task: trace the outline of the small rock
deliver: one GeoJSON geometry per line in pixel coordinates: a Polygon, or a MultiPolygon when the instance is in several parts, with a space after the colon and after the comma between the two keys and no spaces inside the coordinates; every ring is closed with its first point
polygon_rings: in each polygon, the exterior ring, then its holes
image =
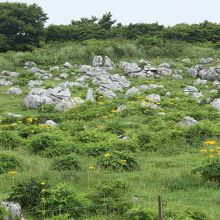
{"type": "Polygon", "coordinates": [[[64,68],[65,68],[69,69],[73,67],[70,63],[67,62],[63,64],[64,68]]]}
{"type": "Polygon", "coordinates": [[[47,125],[52,127],[57,126],[57,122],[56,124],[53,120],[48,120],[44,123],[46,124],[47,124],[47,125]]]}
{"type": "Polygon", "coordinates": [[[9,94],[22,95],[23,93],[21,89],[20,88],[12,87],[14,88],[9,88],[7,92],[5,93],[9,94]]]}
{"type": "Polygon", "coordinates": [[[91,88],[89,88],[87,92],[86,99],[86,100],[90,101],[95,102],[96,100],[94,96],[94,90],[91,88]]]}
{"type": "Polygon", "coordinates": [[[189,116],[185,116],[187,117],[184,117],[183,121],[179,122],[178,125],[182,127],[185,126],[190,126],[194,125],[198,123],[198,121],[193,118],[189,116]]]}
{"type": "Polygon", "coordinates": [[[94,67],[98,67],[103,65],[103,60],[102,56],[95,56],[92,62],[92,64],[94,67]]]}

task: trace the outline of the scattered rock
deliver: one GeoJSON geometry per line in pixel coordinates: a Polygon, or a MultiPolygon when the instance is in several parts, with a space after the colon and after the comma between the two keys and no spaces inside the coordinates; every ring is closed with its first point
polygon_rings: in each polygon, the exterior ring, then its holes
{"type": "Polygon", "coordinates": [[[57,126],[57,122],[56,124],[53,120],[48,120],[44,123],[46,124],[47,124],[47,125],[52,127],[57,126]]]}
{"type": "Polygon", "coordinates": [[[214,99],[214,100],[210,105],[215,108],[219,110],[220,113],[220,98],[216,98],[218,99],[214,99]]]}
{"type": "Polygon", "coordinates": [[[156,94],[151,94],[147,96],[146,95],[146,100],[149,101],[153,102],[154,103],[161,103],[161,100],[160,95],[156,94]]]}
{"type": "Polygon", "coordinates": [[[3,219],[4,220],[11,220],[15,219],[24,220],[24,219],[21,214],[21,207],[19,203],[7,202],[1,202],[1,204],[4,208],[5,206],[6,211],[9,211],[10,215],[9,213],[8,216],[4,216],[3,219]]]}
{"type": "Polygon", "coordinates": [[[12,77],[16,77],[19,76],[20,73],[7,71],[4,70],[2,71],[0,76],[3,77],[8,78],[12,77]]]}
{"type": "Polygon", "coordinates": [[[65,79],[69,77],[69,74],[65,73],[61,73],[63,74],[60,74],[59,78],[61,79],[65,79]]]}
{"type": "Polygon", "coordinates": [[[10,87],[6,93],[9,94],[22,95],[23,93],[21,89],[16,87],[12,87],[11,89],[10,87]]]}
{"type": "Polygon", "coordinates": [[[67,62],[63,64],[64,68],[65,68],[69,69],[74,67],[69,63],[67,62]]]}
{"type": "Polygon", "coordinates": [[[96,100],[94,96],[94,90],[91,88],[89,88],[87,92],[86,99],[86,100],[90,101],[95,102],[96,100]]]}
{"type": "Polygon", "coordinates": [[[192,61],[188,58],[186,58],[182,60],[182,62],[189,63],[192,61]]]}
{"type": "Polygon", "coordinates": [[[207,64],[214,62],[213,61],[213,59],[211,58],[201,58],[200,61],[200,63],[207,64]]]}
{"type": "Polygon", "coordinates": [[[28,83],[29,88],[30,87],[39,86],[43,85],[43,81],[41,80],[30,80],[28,83]]]}
{"type": "Polygon", "coordinates": [[[190,126],[194,125],[198,123],[198,121],[193,118],[189,116],[185,116],[187,117],[184,117],[183,121],[179,122],[178,125],[182,127],[185,126],[190,126]]]}
{"type": "Polygon", "coordinates": [[[94,67],[98,67],[103,65],[103,60],[102,56],[95,56],[92,62],[92,64],[94,67]]]}
{"type": "Polygon", "coordinates": [[[65,98],[60,101],[55,107],[55,109],[61,111],[65,111],[72,108],[77,106],[85,102],[84,101],[84,100],[79,97],[75,97],[74,99],[70,98],[65,98]]]}
{"type": "Polygon", "coordinates": [[[195,80],[194,83],[195,86],[204,85],[208,84],[207,83],[207,80],[202,80],[199,78],[195,80]]]}
{"type": "Polygon", "coordinates": [[[0,86],[11,86],[13,83],[10,81],[8,81],[4,79],[0,79],[0,86]]]}
{"type": "Polygon", "coordinates": [[[10,112],[7,112],[6,114],[7,116],[18,117],[22,117],[22,115],[17,115],[10,112]]]}

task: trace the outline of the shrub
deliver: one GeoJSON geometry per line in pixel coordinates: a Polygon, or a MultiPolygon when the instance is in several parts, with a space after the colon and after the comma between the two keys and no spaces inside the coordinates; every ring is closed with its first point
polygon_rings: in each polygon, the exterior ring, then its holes
{"type": "Polygon", "coordinates": [[[62,140],[62,139],[63,138],[56,134],[46,133],[41,133],[36,135],[31,138],[29,144],[31,149],[33,153],[39,153],[43,151],[48,148],[53,148],[56,142],[62,140]]]}
{"type": "Polygon", "coordinates": [[[16,169],[21,167],[21,163],[15,156],[10,154],[11,153],[4,152],[0,152],[0,173],[7,173],[9,171],[16,170],[16,169]]]}
{"type": "Polygon", "coordinates": [[[124,201],[127,201],[126,196],[126,192],[128,189],[127,185],[123,182],[119,180],[111,180],[109,181],[105,180],[100,183],[96,188],[96,192],[97,193],[90,195],[90,197],[92,201],[92,205],[96,207],[94,211],[96,212],[99,211],[106,213],[110,213],[115,212],[118,214],[124,214],[131,206],[131,204],[124,201]]]}
{"type": "Polygon", "coordinates": [[[201,174],[203,178],[204,177],[207,180],[215,181],[219,183],[220,183],[220,159],[216,158],[218,159],[213,159],[210,161],[209,159],[207,162],[204,166],[199,167],[193,170],[192,173],[197,173],[197,172],[201,174]]]}
{"type": "Polygon", "coordinates": [[[121,135],[125,133],[125,127],[127,127],[123,124],[119,122],[116,121],[114,122],[107,123],[106,127],[105,127],[104,131],[110,132],[114,134],[121,135]]]}
{"type": "Polygon", "coordinates": [[[54,216],[62,214],[69,214],[70,217],[78,218],[81,217],[85,210],[84,209],[82,200],[80,199],[70,187],[70,186],[63,184],[59,184],[58,186],[52,187],[50,189],[50,194],[46,199],[42,201],[40,205],[42,212],[44,212],[47,217],[54,216]]]}
{"type": "Polygon", "coordinates": [[[102,168],[109,170],[124,170],[129,171],[139,169],[139,164],[134,157],[130,154],[126,152],[113,151],[115,152],[110,152],[106,153],[100,157],[99,156],[97,164],[102,168]]]}
{"type": "Polygon", "coordinates": [[[31,136],[39,133],[40,132],[40,128],[38,126],[34,125],[26,126],[25,125],[21,126],[19,129],[18,127],[19,131],[19,136],[21,136],[23,138],[27,138],[31,136]]]}
{"type": "Polygon", "coordinates": [[[15,132],[9,131],[2,131],[0,134],[0,144],[1,146],[6,148],[9,149],[17,147],[22,146],[22,144],[24,144],[22,140],[15,132]]]}
{"type": "Polygon", "coordinates": [[[131,209],[125,213],[126,219],[129,220],[157,220],[158,218],[158,217],[155,211],[153,211],[147,210],[141,207],[135,207],[131,209]]]}
{"type": "Polygon", "coordinates": [[[54,159],[52,165],[53,168],[59,170],[78,170],[80,169],[79,160],[75,154],[71,154],[69,155],[61,156],[54,159]]]}
{"type": "Polygon", "coordinates": [[[106,134],[105,133],[101,133],[93,130],[84,130],[86,131],[79,132],[76,138],[76,141],[83,143],[95,143],[105,140],[106,136],[106,134]]]}
{"type": "Polygon", "coordinates": [[[32,211],[37,210],[38,212],[38,206],[40,203],[42,198],[46,198],[49,194],[48,190],[49,186],[46,182],[43,182],[38,180],[34,178],[32,178],[25,181],[20,184],[13,187],[12,190],[12,191],[8,199],[11,201],[16,202],[18,202],[21,206],[23,208],[29,211],[31,210],[32,211]]]}
{"type": "Polygon", "coordinates": [[[138,134],[138,143],[140,148],[143,149],[147,149],[151,146],[150,144],[152,140],[152,134],[148,131],[144,131],[138,134]]]}
{"type": "Polygon", "coordinates": [[[187,210],[186,211],[187,216],[194,220],[205,220],[209,219],[207,215],[203,212],[194,208],[190,208],[187,210]]]}
{"type": "Polygon", "coordinates": [[[8,213],[5,208],[6,207],[3,207],[0,203],[0,218],[8,215],[8,213]]]}

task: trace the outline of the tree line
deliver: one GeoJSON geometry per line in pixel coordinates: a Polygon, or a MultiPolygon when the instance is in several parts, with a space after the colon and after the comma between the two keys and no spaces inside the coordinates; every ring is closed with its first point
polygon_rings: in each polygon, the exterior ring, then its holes
{"type": "Polygon", "coordinates": [[[199,42],[211,42],[216,43],[220,42],[220,24],[207,21],[197,24],[191,24],[191,25],[184,23],[170,27],[166,27],[157,23],[138,23],[126,25],[119,23],[115,20],[110,12],[106,13],[100,18],[93,16],[89,18],[82,18],[79,20],[72,20],[70,24],[66,25],[50,25],[45,28],[45,24],[48,18],[45,12],[37,4],[13,3],[5,2],[0,4],[0,51],[5,52],[10,50],[17,51],[23,51],[30,50],[41,45],[41,42],[55,42],[78,41],[82,41],[92,39],[104,40],[109,39],[121,39],[136,40],[140,43],[159,46],[163,42],[168,40],[181,41],[190,43],[199,42]]]}

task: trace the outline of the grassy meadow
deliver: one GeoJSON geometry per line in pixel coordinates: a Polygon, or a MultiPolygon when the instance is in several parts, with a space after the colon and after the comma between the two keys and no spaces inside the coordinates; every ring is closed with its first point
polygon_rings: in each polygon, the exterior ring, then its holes
{"type": "MultiPolygon", "coordinates": [[[[43,219],[54,220],[76,219],[95,220],[153,220],[158,219],[157,197],[162,194],[164,205],[164,220],[220,220],[220,200],[219,181],[203,175],[199,172],[192,172],[197,168],[210,164],[219,157],[218,151],[220,144],[220,114],[205,101],[209,96],[212,100],[219,97],[220,93],[211,94],[210,90],[218,88],[210,81],[205,85],[196,86],[204,96],[199,104],[190,96],[183,93],[185,86],[194,84],[195,79],[189,77],[185,68],[199,64],[199,58],[210,56],[214,59],[213,63],[205,66],[220,66],[219,58],[220,52],[211,48],[210,45],[189,45],[181,46],[181,54],[178,49],[178,45],[168,48],[152,48],[146,51],[132,42],[125,42],[111,45],[110,41],[90,41],[79,44],[69,43],[43,47],[32,52],[11,52],[0,54],[0,71],[5,70],[20,72],[19,77],[13,79],[13,83],[21,88],[23,92],[21,96],[10,95],[5,93],[11,86],[0,87],[0,160],[0,201],[15,201],[21,204],[24,217],[28,220],[39,220],[43,219]],[[30,60],[36,62],[38,68],[47,70],[54,65],[60,66],[67,61],[76,66],[66,72],[76,72],[66,80],[74,81],[81,73],[77,71],[80,64],[91,64],[92,58],[96,54],[107,55],[116,63],[122,60],[129,61],[137,61],[142,58],[151,61],[156,68],[160,63],[174,61],[170,69],[183,69],[183,79],[176,79],[168,76],[158,79],[141,79],[126,77],[130,82],[132,86],[154,84],[163,85],[166,90],[161,89],[145,90],[141,94],[128,97],[124,96],[125,90],[117,93],[117,99],[112,100],[96,94],[97,103],[86,102],[65,112],[56,111],[52,105],[43,106],[36,110],[26,109],[22,103],[29,91],[27,81],[37,79],[23,68],[23,63],[30,60]],[[161,101],[157,110],[146,107],[141,107],[141,101],[146,100],[146,96],[153,93],[161,95],[161,101]],[[195,118],[199,123],[190,127],[181,127],[177,125],[186,115],[195,118]],[[54,121],[59,125],[55,127],[45,126],[44,122],[50,119],[54,121]],[[18,118],[6,116],[6,112],[23,115],[18,118]],[[191,59],[191,63],[185,63],[181,60],[187,57],[191,59]],[[122,105],[127,107],[118,113],[117,108],[122,105]],[[128,140],[119,139],[119,136],[129,136],[128,140]],[[172,96],[165,96],[165,92],[170,92],[172,96]],[[13,170],[16,174],[10,174],[13,170]]],[[[75,87],[70,89],[73,97],[79,96],[85,99],[88,88],[75,87]]],[[[44,88],[52,88],[65,80],[57,81],[51,80],[44,80],[44,88]]],[[[117,68],[108,72],[125,75],[121,68],[117,68]]],[[[55,70],[52,75],[58,76],[60,72],[55,70]]],[[[93,84],[88,80],[89,87],[95,88],[93,84]]],[[[215,172],[219,172],[217,164],[215,172]]]]}

